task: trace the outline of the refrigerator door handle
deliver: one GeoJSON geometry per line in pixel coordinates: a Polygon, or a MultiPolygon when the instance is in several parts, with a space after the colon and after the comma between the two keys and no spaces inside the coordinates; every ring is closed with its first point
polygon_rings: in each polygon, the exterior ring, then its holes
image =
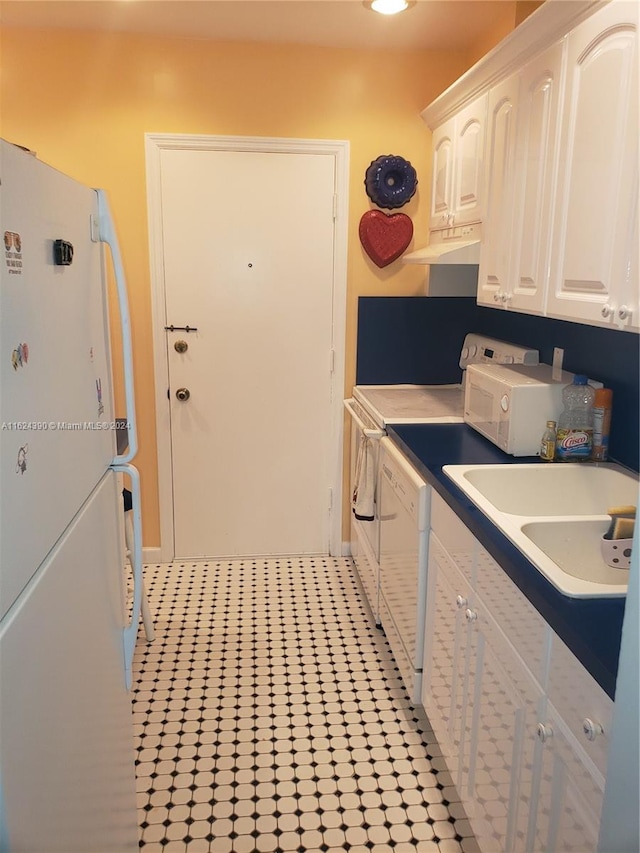
{"type": "Polygon", "coordinates": [[[125,668],[125,677],[127,690],[131,690],[132,680],[132,664],[136,643],[139,625],[142,601],[143,587],[142,554],[142,531],[140,489],[140,476],[138,470],[130,464],[122,464],[112,463],[111,469],[129,476],[132,496],[133,534],[133,542],[130,556],[133,578],[133,602],[130,622],[124,629],[123,633],[125,668]]]}
{"type": "Polygon", "coordinates": [[[138,447],[134,389],[133,358],[131,326],[126,281],[117,236],[106,193],[103,189],[96,189],[98,204],[98,239],[110,247],[117,290],[122,336],[125,396],[128,436],[128,448],[124,455],[114,457],[114,464],[126,464],[136,456],[138,447]]]}

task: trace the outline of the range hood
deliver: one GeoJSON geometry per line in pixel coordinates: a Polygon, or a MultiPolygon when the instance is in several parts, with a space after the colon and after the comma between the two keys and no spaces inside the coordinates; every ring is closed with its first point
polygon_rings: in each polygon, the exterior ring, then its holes
{"type": "Polygon", "coordinates": [[[402,255],[402,262],[408,264],[435,264],[478,265],[480,260],[480,225],[470,225],[468,226],[460,226],[443,231],[431,232],[431,240],[429,245],[421,249],[402,255]]]}

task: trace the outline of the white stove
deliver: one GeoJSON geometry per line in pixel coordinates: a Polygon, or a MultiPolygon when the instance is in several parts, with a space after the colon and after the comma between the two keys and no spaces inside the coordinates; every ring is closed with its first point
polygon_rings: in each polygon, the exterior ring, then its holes
{"type": "MultiPolygon", "coordinates": [[[[406,384],[382,385],[355,385],[352,399],[345,400],[345,405],[351,416],[351,471],[350,494],[358,497],[352,501],[350,543],[352,556],[375,620],[380,622],[380,516],[378,502],[380,440],[386,435],[386,427],[395,424],[452,424],[463,423],[464,381],[459,384],[426,385],[406,384]]],[[[538,351],[474,334],[467,334],[461,350],[459,364],[464,372],[469,364],[485,363],[508,364],[538,364],[538,351]]]]}

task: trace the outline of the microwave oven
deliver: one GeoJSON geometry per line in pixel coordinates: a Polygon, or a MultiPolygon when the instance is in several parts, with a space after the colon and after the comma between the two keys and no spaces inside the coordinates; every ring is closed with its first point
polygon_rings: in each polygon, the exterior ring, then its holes
{"type": "Polygon", "coordinates": [[[529,366],[520,365],[473,364],[467,367],[465,381],[464,408],[464,421],[508,454],[516,456],[537,455],[547,420],[557,420],[563,409],[563,388],[573,380],[573,373],[561,371],[558,379],[553,379],[551,366],[542,364],[529,366]]]}

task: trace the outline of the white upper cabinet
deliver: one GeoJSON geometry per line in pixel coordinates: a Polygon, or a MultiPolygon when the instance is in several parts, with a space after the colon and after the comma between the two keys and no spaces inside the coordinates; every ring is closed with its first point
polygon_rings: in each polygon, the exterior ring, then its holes
{"type": "Polygon", "coordinates": [[[547,300],[547,315],[619,328],[638,329],[637,240],[638,148],[638,75],[637,36],[638,4],[629,2],[614,2],[597,12],[568,35],[567,75],[559,163],[559,175],[550,285],[547,300]]]}
{"type": "Polygon", "coordinates": [[[460,111],[457,115],[434,130],[432,138],[433,159],[430,228],[438,230],[482,220],[482,193],[484,169],[484,146],[487,100],[486,92],[460,111]]]}
{"type": "Polygon", "coordinates": [[[549,265],[555,166],[558,144],[558,120],[563,64],[563,43],[560,42],[529,63],[524,69],[490,90],[489,105],[486,180],[486,214],[478,286],[478,304],[540,314],[544,312],[549,265]]]}
{"type": "Polygon", "coordinates": [[[575,0],[571,3],[553,2],[543,4],[510,35],[421,113],[433,131],[433,183],[430,230],[482,222],[482,236],[477,300],[482,305],[630,331],[640,331],[640,300],[638,226],[638,17],[640,4],[631,0],[575,0]]]}
{"type": "Polygon", "coordinates": [[[513,75],[489,91],[485,180],[485,201],[486,217],[482,243],[478,285],[478,303],[508,307],[511,294],[511,282],[510,273],[513,237],[512,230],[515,181],[516,139],[516,124],[518,108],[519,75],[513,75]]]}
{"type": "Polygon", "coordinates": [[[544,312],[549,270],[553,224],[552,218],[555,186],[564,48],[564,43],[558,43],[527,65],[521,75],[519,116],[515,165],[516,183],[513,229],[513,251],[508,306],[513,309],[539,314],[544,312]]]}

